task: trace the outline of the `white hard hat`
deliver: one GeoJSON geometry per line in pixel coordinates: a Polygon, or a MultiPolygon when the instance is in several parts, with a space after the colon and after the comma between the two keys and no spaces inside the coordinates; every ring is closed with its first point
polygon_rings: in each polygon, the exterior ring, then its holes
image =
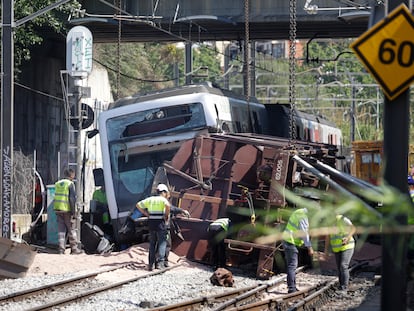
{"type": "Polygon", "coordinates": [[[168,187],[164,184],[159,184],[157,187],[157,191],[159,192],[166,191],[164,192],[169,192],[169,191],[168,187]]]}

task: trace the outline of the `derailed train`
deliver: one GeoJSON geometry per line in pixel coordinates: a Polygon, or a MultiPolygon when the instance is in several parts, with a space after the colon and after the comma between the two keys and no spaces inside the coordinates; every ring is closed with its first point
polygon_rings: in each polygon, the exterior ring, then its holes
{"type": "Polygon", "coordinates": [[[248,194],[254,193],[263,196],[262,201],[252,195],[251,208],[257,205],[269,212],[272,206],[284,206],[283,199],[276,193],[269,178],[265,189],[265,183],[257,179],[258,171],[265,169],[261,174],[269,174],[276,169],[282,186],[291,187],[292,177],[297,175],[290,150],[293,141],[295,151],[325,161],[334,167],[338,150],[342,144],[342,136],[339,129],[320,118],[292,110],[286,105],[262,105],[252,98],[247,102],[245,97],[204,84],[186,86],[120,100],[100,115],[99,126],[102,149],[104,179],[113,234],[112,239],[117,245],[144,240],[145,227],[137,214],[133,236],[121,230],[137,201],[151,194],[164,170],[165,183],[173,187],[173,204],[190,210],[192,218],[183,224],[181,219],[176,222],[182,229],[185,241],[174,240],[174,250],[179,254],[195,260],[208,261],[204,229],[209,222],[228,213],[231,207],[240,207],[248,194]],[[293,116],[296,139],[292,139],[290,120],[293,116]],[[256,134],[241,134],[250,131],[256,134]]]}
{"type": "Polygon", "coordinates": [[[259,278],[269,278],[274,268],[274,260],[279,246],[277,242],[265,245],[254,243],[258,233],[256,226],[276,228],[284,224],[278,217],[278,210],[289,205],[280,188],[297,189],[318,188],[321,184],[317,176],[305,168],[304,163],[318,161],[334,169],[337,152],[336,146],[316,143],[295,143],[294,145],[287,139],[251,134],[211,134],[201,135],[184,143],[170,162],[165,162],[156,174],[155,183],[161,182],[169,185],[172,189],[172,204],[188,209],[191,214],[191,219],[182,218],[176,219],[175,233],[179,231],[182,238],[174,237],[173,250],[179,255],[197,261],[210,262],[207,228],[212,220],[222,217],[229,217],[232,221],[234,230],[226,240],[229,266],[253,266],[259,278]]]}

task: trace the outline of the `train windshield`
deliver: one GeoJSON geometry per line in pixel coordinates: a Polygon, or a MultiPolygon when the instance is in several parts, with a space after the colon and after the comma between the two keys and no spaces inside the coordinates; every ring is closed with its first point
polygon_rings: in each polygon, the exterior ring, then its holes
{"type": "Polygon", "coordinates": [[[157,169],[163,162],[172,158],[176,150],[162,150],[153,152],[129,154],[124,150],[122,144],[113,144],[111,147],[111,155],[112,173],[115,198],[120,212],[130,210],[135,206],[136,202],[150,195],[151,195],[151,188],[155,174],[157,169]]]}
{"type": "Polygon", "coordinates": [[[180,131],[186,131],[206,127],[206,121],[202,103],[187,104],[150,109],[136,112],[121,116],[109,119],[106,124],[109,142],[125,138],[133,138],[148,136],[158,136],[180,131]]]}
{"type": "Polygon", "coordinates": [[[117,203],[119,212],[129,211],[135,206],[136,202],[150,195],[154,176],[157,169],[163,162],[172,158],[180,145],[171,143],[176,135],[186,132],[193,132],[206,127],[206,121],[201,103],[192,103],[167,107],[150,109],[132,113],[107,120],[106,124],[107,128],[111,170],[115,199],[117,203]]]}

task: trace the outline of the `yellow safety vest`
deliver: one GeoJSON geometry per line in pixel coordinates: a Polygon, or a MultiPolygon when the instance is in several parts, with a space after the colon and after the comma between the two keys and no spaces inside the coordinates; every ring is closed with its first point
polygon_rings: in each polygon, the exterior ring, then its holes
{"type": "Polygon", "coordinates": [[[300,221],[308,217],[305,209],[298,209],[292,213],[289,219],[285,229],[283,233],[283,240],[291,244],[301,247],[304,243],[303,239],[296,237],[299,230],[299,225],[300,221]]]}
{"type": "Polygon", "coordinates": [[[215,226],[220,226],[223,230],[228,231],[230,222],[229,218],[220,218],[216,220],[209,225],[209,228],[211,228],[215,226]]]}
{"type": "Polygon", "coordinates": [[[69,188],[73,183],[71,180],[67,179],[62,179],[55,183],[54,209],[56,211],[61,211],[70,212],[71,208],[69,202],[69,188]]]}
{"type": "Polygon", "coordinates": [[[149,215],[148,219],[164,219],[165,210],[165,206],[167,199],[161,196],[153,196],[147,198],[140,202],[140,207],[143,208],[147,208],[149,215]]]}
{"type": "Polygon", "coordinates": [[[346,231],[346,226],[343,220],[343,215],[337,215],[336,217],[336,221],[339,232],[335,234],[330,235],[330,241],[332,249],[334,253],[340,252],[345,250],[354,248],[355,244],[354,238],[352,236],[350,240],[349,240],[347,244],[343,245],[342,240],[347,237],[348,233],[346,231]]]}

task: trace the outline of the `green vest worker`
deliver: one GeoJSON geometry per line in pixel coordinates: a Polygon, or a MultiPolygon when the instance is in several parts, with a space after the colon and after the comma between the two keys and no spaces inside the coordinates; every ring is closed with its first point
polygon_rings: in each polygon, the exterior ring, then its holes
{"type": "Polygon", "coordinates": [[[170,204],[167,198],[170,196],[170,192],[168,188],[165,184],[160,184],[157,186],[158,196],[149,197],[136,203],[136,208],[144,215],[148,217],[148,222],[150,238],[149,255],[149,262],[148,269],[152,271],[155,263],[155,268],[158,269],[164,268],[164,261],[166,250],[168,231],[168,227],[170,212],[170,204]]]}
{"type": "Polygon", "coordinates": [[[71,254],[78,254],[83,253],[78,247],[75,227],[75,221],[74,217],[75,213],[76,196],[75,187],[73,181],[75,174],[74,170],[70,169],[64,169],[64,178],[55,183],[54,210],[56,214],[58,227],[58,233],[59,253],[64,255],[66,247],[66,234],[68,234],[69,241],[71,248],[71,254]]]}
{"type": "Polygon", "coordinates": [[[95,190],[92,197],[92,200],[96,201],[97,204],[96,209],[102,212],[102,224],[107,227],[108,226],[110,221],[109,212],[106,194],[104,185],[103,187],[102,185],[101,187],[95,190]]]}
{"type": "Polygon", "coordinates": [[[340,286],[340,290],[345,292],[347,290],[349,282],[349,265],[354,252],[355,245],[355,241],[353,235],[356,230],[351,221],[346,217],[342,215],[336,215],[336,227],[337,231],[335,234],[331,234],[326,240],[325,245],[325,253],[327,253],[327,248],[330,243],[332,251],[335,255],[335,259],[337,267],[340,286]]]}
{"type": "Polygon", "coordinates": [[[305,207],[294,211],[289,218],[288,222],[283,233],[283,245],[285,254],[285,258],[287,270],[287,277],[288,293],[292,293],[298,291],[296,284],[296,271],[298,264],[298,248],[305,246],[308,250],[309,257],[313,255],[313,248],[312,248],[308,231],[309,230],[308,211],[305,207]]]}
{"type": "Polygon", "coordinates": [[[228,234],[229,228],[231,222],[229,218],[219,218],[211,223],[207,229],[209,234],[208,238],[209,246],[212,256],[212,260],[215,270],[218,268],[222,268],[226,267],[226,262],[225,245],[224,240],[228,234]]]}

